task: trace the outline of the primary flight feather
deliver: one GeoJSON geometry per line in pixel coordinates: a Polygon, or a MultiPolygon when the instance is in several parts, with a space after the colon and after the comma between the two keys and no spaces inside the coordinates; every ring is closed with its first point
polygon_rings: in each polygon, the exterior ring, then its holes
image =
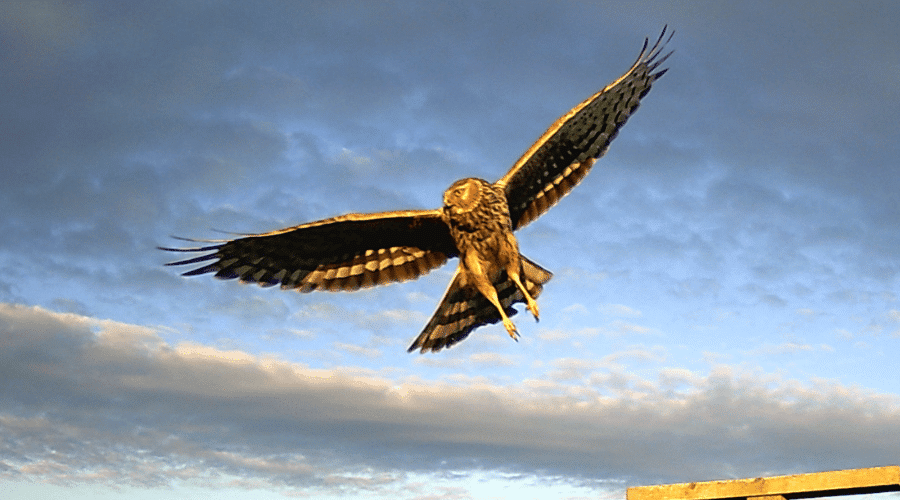
{"type": "Polygon", "coordinates": [[[509,316],[516,314],[513,304],[523,302],[536,319],[540,316],[536,299],[553,274],[520,254],[514,232],[546,212],[584,178],[650,89],[652,84],[667,71],[658,67],[672,52],[660,56],[664,45],[665,27],[656,43],[647,51],[648,39],[635,63],[625,74],[563,115],[536,141],[502,178],[493,183],[478,178],[459,179],[443,195],[443,208],[364,214],[350,214],[278,230],[190,248],[162,248],[174,252],[206,252],[198,256],[166,265],[203,264],[182,274],[190,276],[214,272],[216,277],[267,286],[280,285],[282,289],[346,291],[416,278],[444,264],[450,258],[459,257],[460,263],[434,315],[408,350],[437,351],[463,340],[478,326],[501,321],[513,340],[519,335],[509,316]]]}

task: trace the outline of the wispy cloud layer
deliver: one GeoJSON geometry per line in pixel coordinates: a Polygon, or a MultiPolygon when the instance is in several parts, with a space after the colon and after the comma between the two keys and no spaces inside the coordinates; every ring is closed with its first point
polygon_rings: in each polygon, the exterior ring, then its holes
{"type": "Polygon", "coordinates": [[[649,380],[615,370],[615,364],[578,359],[561,360],[533,378],[509,384],[472,380],[423,380],[409,373],[396,377],[352,368],[314,369],[294,363],[196,344],[167,345],[152,329],[29,307],[0,305],[2,387],[0,430],[5,444],[0,475],[9,479],[32,477],[56,483],[98,483],[156,486],[172,483],[222,485],[236,477],[239,485],[263,482],[283,488],[317,488],[327,492],[366,490],[385,492],[405,483],[411,473],[425,476],[493,470],[529,476],[563,477],[577,485],[617,478],[630,484],[762,474],[773,471],[850,467],[892,462],[900,445],[900,402],[895,395],[883,395],[825,380],[805,383],[718,366],[703,374],[680,369],[665,369],[649,380]]]}

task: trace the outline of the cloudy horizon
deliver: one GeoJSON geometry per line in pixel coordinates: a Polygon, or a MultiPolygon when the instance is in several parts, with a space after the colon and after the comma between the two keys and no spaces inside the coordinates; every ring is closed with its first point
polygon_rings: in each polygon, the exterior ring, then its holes
{"type": "Polygon", "coordinates": [[[141,4],[16,2],[0,7],[2,106],[0,292],[0,478],[12,498],[99,498],[125,493],[131,498],[275,497],[452,499],[471,498],[622,498],[629,486],[890,465],[900,463],[900,387],[895,367],[900,345],[900,182],[897,119],[900,114],[899,10],[893,3],[823,3],[813,11],[801,2],[637,2],[620,5],[564,1],[500,3],[184,3],[141,4]],[[544,216],[516,234],[523,254],[555,273],[540,298],[541,322],[524,312],[513,317],[522,338],[513,343],[500,325],[483,327],[452,349],[424,355],[405,353],[436,307],[457,260],[415,281],[355,292],[299,294],[202,277],[182,278],[157,247],[178,245],[171,237],[220,238],[224,232],[257,233],[346,213],[437,207],[445,188],[461,177],[499,178],[558,116],[623,73],[665,24],[675,31],[668,69],[582,184],[544,216]]]}

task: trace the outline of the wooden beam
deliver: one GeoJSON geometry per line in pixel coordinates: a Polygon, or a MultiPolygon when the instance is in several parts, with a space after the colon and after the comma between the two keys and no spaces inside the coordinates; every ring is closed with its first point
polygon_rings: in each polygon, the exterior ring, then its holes
{"type": "MultiPolygon", "coordinates": [[[[878,467],[792,475],[731,480],[634,487],[627,489],[627,500],[714,500],[780,496],[787,500],[828,496],[900,491],[900,466],[878,467]]],[[[777,500],[772,498],[764,499],[758,500],[777,500]]]]}

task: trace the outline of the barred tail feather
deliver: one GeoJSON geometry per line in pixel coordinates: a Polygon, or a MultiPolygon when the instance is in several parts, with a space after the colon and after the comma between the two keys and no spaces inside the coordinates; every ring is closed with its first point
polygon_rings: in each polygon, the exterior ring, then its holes
{"type": "MultiPolygon", "coordinates": [[[[448,348],[464,339],[476,328],[480,326],[499,322],[501,318],[498,310],[480,293],[473,287],[464,283],[463,275],[458,268],[443,298],[430,321],[408,349],[408,353],[419,349],[422,354],[430,350],[436,352],[444,348],[448,348]]],[[[553,276],[550,272],[521,255],[523,283],[531,296],[536,299],[542,291],[544,285],[553,276]]],[[[525,297],[503,271],[494,284],[502,306],[510,317],[518,313],[512,306],[516,303],[525,303],[525,297]]]]}

